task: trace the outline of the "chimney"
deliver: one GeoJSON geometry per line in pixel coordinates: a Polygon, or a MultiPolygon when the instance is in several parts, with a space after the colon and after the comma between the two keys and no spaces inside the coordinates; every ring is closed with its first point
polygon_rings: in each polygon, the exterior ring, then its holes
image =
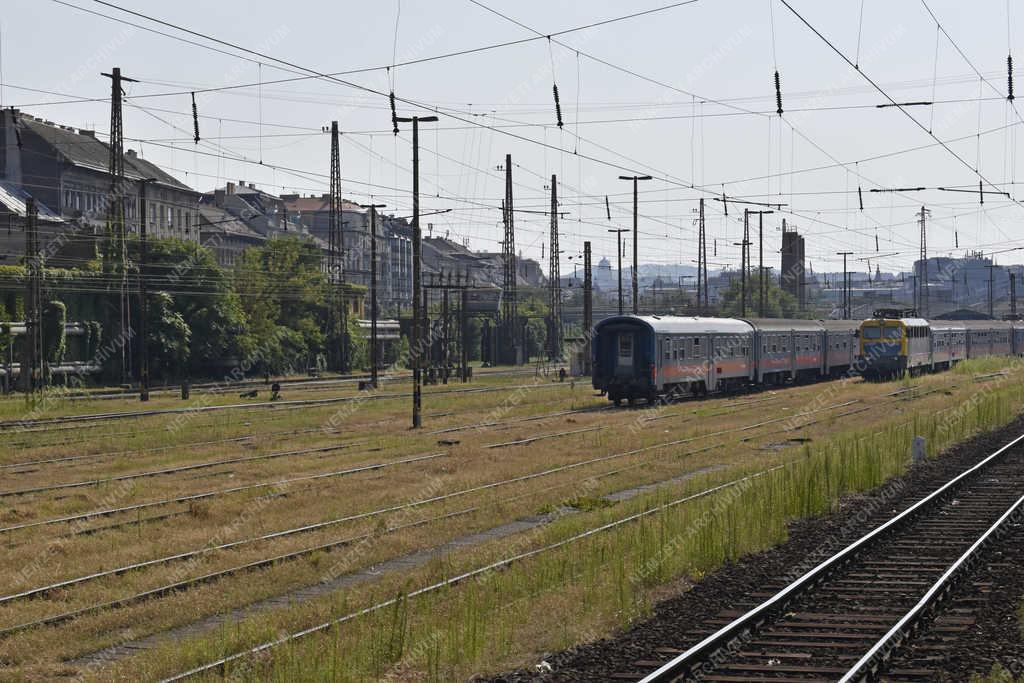
{"type": "Polygon", "coordinates": [[[230,181],[226,183],[226,195],[234,195],[236,187],[234,183],[230,181]]]}
{"type": "Polygon", "coordinates": [[[214,203],[216,207],[220,208],[224,207],[225,198],[225,194],[226,194],[224,189],[216,189],[214,192],[214,203]]]}
{"type": "Polygon", "coordinates": [[[251,182],[248,184],[249,189],[255,190],[255,183],[251,182]]]}
{"type": "Polygon", "coordinates": [[[133,149],[128,149],[125,153],[126,157],[134,159],[137,158],[137,154],[135,150],[133,149]]]}
{"type": "Polygon", "coordinates": [[[84,129],[80,129],[78,134],[85,136],[95,138],[95,131],[91,130],[84,129]]]}

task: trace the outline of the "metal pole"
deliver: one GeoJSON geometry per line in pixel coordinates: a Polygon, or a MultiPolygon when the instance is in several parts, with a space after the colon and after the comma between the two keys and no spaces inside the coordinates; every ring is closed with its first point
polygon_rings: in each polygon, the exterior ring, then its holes
{"type": "Polygon", "coordinates": [[[460,368],[461,378],[464,383],[468,381],[469,348],[468,343],[469,339],[468,326],[469,321],[468,316],[468,278],[461,292],[460,309],[460,368]]]}
{"type": "Polygon", "coordinates": [[[626,229],[609,229],[608,232],[616,234],[617,243],[618,265],[618,314],[623,316],[623,308],[624,304],[623,299],[622,274],[622,241],[621,234],[629,231],[626,229]]]}
{"type": "Polygon", "coordinates": [[[632,309],[635,316],[639,313],[638,265],[638,179],[634,176],[633,184],[633,257],[631,273],[632,295],[632,309]]]}
{"type": "Polygon", "coordinates": [[[851,255],[854,252],[847,251],[843,252],[837,252],[837,255],[841,255],[843,259],[843,319],[849,319],[851,312],[849,288],[849,275],[847,269],[847,257],[851,255]]]}
{"type": "Polygon", "coordinates": [[[139,400],[145,402],[149,400],[148,302],[147,266],[148,262],[148,220],[146,198],[146,190],[148,183],[155,179],[145,179],[140,181],[139,214],[141,219],[139,223],[140,247],[139,282],[140,310],[139,322],[140,338],[138,343],[139,355],[139,400]]]}
{"type": "Polygon", "coordinates": [[[638,181],[652,180],[651,176],[623,176],[618,179],[632,181],[633,187],[633,255],[631,279],[633,300],[632,305],[632,311],[634,315],[639,313],[638,259],[638,181]]]}
{"type": "Polygon", "coordinates": [[[359,206],[368,210],[370,222],[370,297],[371,338],[370,349],[371,379],[371,386],[377,389],[378,385],[379,358],[378,337],[378,278],[376,209],[385,207],[385,204],[368,204],[359,206]]]}
{"type": "Polygon", "coordinates": [[[584,241],[584,299],[583,304],[584,326],[584,352],[583,367],[585,376],[591,375],[591,340],[593,324],[593,303],[591,253],[591,241],[584,241]]]}
{"type": "Polygon", "coordinates": [[[413,367],[413,395],[412,428],[417,429],[422,426],[421,413],[422,406],[420,358],[424,341],[420,327],[420,308],[418,301],[421,288],[421,233],[419,219],[420,208],[419,203],[419,153],[418,124],[420,120],[427,122],[437,122],[437,116],[426,117],[396,118],[397,121],[412,123],[413,131],[413,215],[412,219],[413,239],[413,343],[411,347],[411,359],[413,367]]]}

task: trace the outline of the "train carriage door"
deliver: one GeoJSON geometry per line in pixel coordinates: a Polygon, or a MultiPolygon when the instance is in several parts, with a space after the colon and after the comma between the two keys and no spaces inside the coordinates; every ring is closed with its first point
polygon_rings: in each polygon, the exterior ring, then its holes
{"type": "Polygon", "coordinates": [[[795,380],[797,375],[797,369],[798,365],[797,356],[798,347],[801,336],[794,331],[790,331],[788,336],[789,340],[789,347],[788,351],[790,367],[790,379],[795,380]]]}
{"type": "Polygon", "coordinates": [[[716,391],[717,371],[715,363],[717,356],[716,352],[717,340],[714,335],[709,334],[704,337],[704,354],[703,363],[705,370],[705,385],[708,391],[716,391]]]}
{"type": "Polygon", "coordinates": [[[935,364],[934,352],[935,350],[935,339],[930,327],[923,328],[927,338],[928,365],[931,370],[934,370],[935,364]]]}
{"type": "Polygon", "coordinates": [[[632,331],[619,331],[616,336],[616,341],[615,374],[620,375],[628,375],[632,374],[635,363],[635,355],[636,351],[635,336],[632,331]]]}

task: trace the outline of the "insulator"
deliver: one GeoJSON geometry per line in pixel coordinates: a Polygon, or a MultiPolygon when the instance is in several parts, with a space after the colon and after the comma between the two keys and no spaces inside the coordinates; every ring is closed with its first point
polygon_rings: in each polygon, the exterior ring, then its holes
{"type": "Polygon", "coordinates": [[[727,218],[728,216],[728,208],[727,199],[725,194],[723,191],[722,198],[723,206],[724,210],[724,214],[727,218]]]}
{"type": "Polygon", "coordinates": [[[776,93],[777,109],[777,114],[781,116],[783,113],[782,100],[781,93],[780,76],[778,71],[776,70],[774,74],[775,89],[776,93]]]}
{"type": "Polygon", "coordinates": [[[875,238],[875,242],[876,252],[880,251],[879,250],[879,241],[878,236],[876,233],[874,237],[875,238]]]}
{"type": "Polygon", "coordinates": [[[397,135],[399,131],[396,108],[395,99],[395,95],[393,89],[389,94],[389,98],[392,118],[393,128],[393,134],[397,135]]]}
{"type": "Polygon", "coordinates": [[[562,129],[563,126],[563,122],[561,110],[559,94],[557,84],[553,84],[553,90],[554,100],[556,112],[557,122],[557,126],[562,129]]]}
{"type": "Polygon", "coordinates": [[[192,108],[194,128],[194,142],[197,143],[200,141],[199,124],[196,101],[194,92],[191,93],[192,103],[192,108]]]}
{"type": "Polygon", "coordinates": [[[858,186],[858,190],[859,208],[862,212],[864,209],[862,190],[861,186],[858,186]]]}
{"type": "Polygon", "coordinates": [[[611,221],[610,209],[609,200],[607,194],[605,198],[606,202],[606,208],[607,220],[611,221]]]}
{"type": "Polygon", "coordinates": [[[1008,95],[1007,99],[1011,101],[1015,100],[1013,89],[1013,64],[1012,55],[1008,55],[1007,60],[1007,66],[1008,72],[1007,79],[1008,95]]]}
{"type": "Polygon", "coordinates": [[[984,203],[984,193],[982,181],[979,178],[979,192],[980,204],[983,205],[984,203]]]}
{"type": "Polygon", "coordinates": [[[954,231],[955,241],[955,248],[959,249],[958,240],[958,231],[954,231]]]}

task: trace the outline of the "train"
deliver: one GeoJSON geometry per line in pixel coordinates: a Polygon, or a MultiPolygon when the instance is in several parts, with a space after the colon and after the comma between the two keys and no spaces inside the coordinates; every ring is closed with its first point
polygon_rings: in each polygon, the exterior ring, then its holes
{"type": "Polygon", "coordinates": [[[948,368],[963,359],[992,355],[1024,355],[1024,323],[1003,321],[951,321],[929,320],[883,309],[867,320],[752,319],[647,315],[618,315],[596,323],[591,341],[592,386],[616,404],[646,400],[649,404],[682,395],[701,395],[756,386],[771,386],[861,374],[874,379],[948,368]]]}
{"type": "Polygon", "coordinates": [[[912,311],[893,309],[881,309],[874,312],[873,317],[861,322],[859,334],[859,373],[870,379],[884,379],[948,369],[963,360],[993,356],[1024,356],[1024,321],[978,320],[940,320],[920,318],[912,311]]]}

